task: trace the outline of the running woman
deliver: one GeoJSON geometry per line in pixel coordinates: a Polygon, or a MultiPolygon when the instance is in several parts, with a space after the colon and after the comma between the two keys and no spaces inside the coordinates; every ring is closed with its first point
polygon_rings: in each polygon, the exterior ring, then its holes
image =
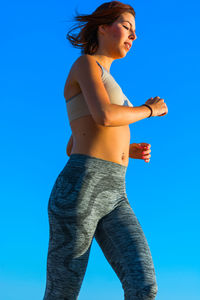
{"type": "MultiPolygon", "coordinates": [[[[73,63],[66,81],[64,92],[68,117],[72,133],[67,146],[68,161],[56,179],[49,198],[48,207],[49,226],[50,230],[47,264],[46,289],[43,300],[77,300],[86,270],[93,238],[95,238],[109,263],[117,275],[122,285],[125,300],[154,300],[158,290],[152,256],[147,241],[140,224],[127,198],[125,179],[129,158],[143,159],[147,164],[150,160],[151,145],[147,143],[130,143],[130,133],[129,124],[137,122],[146,118],[166,115],[169,109],[162,98],[158,97],[150,98],[140,106],[134,106],[125,95],[120,86],[110,72],[111,65],[115,60],[124,58],[131,49],[136,39],[135,14],[133,7],[118,1],[112,1],[101,4],[93,13],[86,15],[79,15],[75,17],[76,21],[81,22],[79,34],[69,35],[76,27],[67,33],[67,37],[73,46],[81,49],[81,56],[73,63]]],[[[133,66],[130,67],[133,72],[133,66]]]]}

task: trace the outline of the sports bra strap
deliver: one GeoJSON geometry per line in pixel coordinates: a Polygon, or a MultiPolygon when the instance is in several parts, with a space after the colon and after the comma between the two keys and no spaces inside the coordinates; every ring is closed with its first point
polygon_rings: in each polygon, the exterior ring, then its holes
{"type": "Polygon", "coordinates": [[[99,66],[101,67],[102,71],[102,77],[104,73],[104,67],[102,66],[101,65],[98,61],[96,61],[99,66]]]}

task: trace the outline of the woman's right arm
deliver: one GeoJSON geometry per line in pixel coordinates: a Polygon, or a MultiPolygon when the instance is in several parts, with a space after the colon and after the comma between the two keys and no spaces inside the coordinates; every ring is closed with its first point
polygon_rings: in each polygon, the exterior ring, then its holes
{"type": "MultiPolygon", "coordinates": [[[[110,103],[110,100],[107,92],[101,77],[101,71],[99,67],[96,62],[95,58],[90,55],[82,55],[77,59],[75,67],[76,67],[77,81],[81,89],[85,99],[88,107],[95,122],[101,125],[114,127],[115,126],[122,126],[130,124],[149,117],[150,113],[150,109],[146,106],[130,107],[118,105],[110,103]]],[[[163,99],[151,100],[151,107],[153,110],[153,116],[159,115],[166,112],[167,107],[163,99]],[[153,103],[154,100],[157,103],[153,103]]]]}

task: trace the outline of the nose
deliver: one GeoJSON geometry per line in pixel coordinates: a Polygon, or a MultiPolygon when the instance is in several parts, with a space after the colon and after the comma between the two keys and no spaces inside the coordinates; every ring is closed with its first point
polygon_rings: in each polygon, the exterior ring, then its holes
{"type": "Polygon", "coordinates": [[[132,39],[135,40],[137,39],[137,37],[136,33],[132,33],[131,36],[132,39]]]}

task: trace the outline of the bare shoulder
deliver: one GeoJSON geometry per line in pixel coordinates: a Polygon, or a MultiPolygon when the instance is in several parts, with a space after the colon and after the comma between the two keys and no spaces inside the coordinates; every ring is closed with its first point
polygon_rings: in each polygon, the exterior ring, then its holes
{"type": "Polygon", "coordinates": [[[75,60],[70,69],[67,80],[67,85],[72,86],[77,85],[78,83],[78,77],[82,75],[86,75],[86,72],[90,72],[92,71],[94,76],[95,75],[99,76],[102,74],[102,70],[101,69],[96,62],[96,60],[93,56],[85,54],[83,55],[82,55],[75,60]]]}
{"type": "Polygon", "coordinates": [[[84,71],[86,71],[97,72],[96,76],[101,75],[101,70],[97,63],[96,62],[96,58],[91,55],[85,54],[78,57],[78,58],[74,63],[73,67],[76,74],[84,73],[84,71]]]}
{"type": "Polygon", "coordinates": [[[81,55],[74,63],[74,70],[77,84],[78,84],[81,91],[87,104],[89,110],[93,118],[97,122],[95,123],[104,124],[105,116],[105,111],[108,104],[110,104],[110,100],[102,80],[102,70],[96,62],[95,56],[87,55],[81,55]]]}
{"type": "Polygon", "coordinates": [[[64,97],[66,101],[72,97],[73,97],[80,93],[81,91],[80,85],[79,85],[78,81],[77,74],[80,74],[80,70],[85,66],[82,66],[82,63],[85,59],[85,55],[82,55],[75,60],[71,66],[65,83],[64,90],[64,97]]]}
{"type": "Polygon", "coordinates": [[[73,63],[77,63],[80,64],[78,63],[90,62],[95,61],[95,59],[92,55],[86,54],[82,54],[84,55],[79,56],[75,62],[73,63]]]}

